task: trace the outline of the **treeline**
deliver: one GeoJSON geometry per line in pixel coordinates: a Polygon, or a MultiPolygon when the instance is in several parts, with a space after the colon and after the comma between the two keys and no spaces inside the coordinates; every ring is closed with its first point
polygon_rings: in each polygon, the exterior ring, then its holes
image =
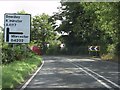
{"type": "Polygon", "coordinates": [[[54,24],[55,21],[60,20],[61,21],[61,25],[58,27],[55,26],[55,30],[61,33],[62,32],[64,32],[68,34],[69,35],[63,35],[59,38],[65,43],[66,47],[66,50],[64,51],[68,52],[68,51],[74,54],[77,54],[80,52],[84,52],[83,51],[80,47],[84,47],[92,45],[92,46],[96,46],[96,45],[101,47],[101,55],[106,54],[112,55],[115,56],[115,55],[118,56],[120,55],[120,39],[119,41],[120,33],[120,29],[119,31],[120,23],[119,18],[120,14],[119,9],[120,11],[120,3],[118,2],[61,2],[61,7],[59,8],[59,12],[57,12],[53,17],[52,15],[51,20],[54,24]],[[77,48],[78,46],[78,50],[77,48]],[[77,50],[77,53],[76,52],[77,50]]]}
{"type": "MultiPolygon", "coordinates": [[[[111,57],[112,56],[111,60],[112,59],[119,56],[120,54],[120,39],[119,41],[120,35],[120,29],[119,31],[120,25],[120,13],[119,11],[120,7],[120,3],[118,2],[61,2],[61,7],[59,7],[59,12],[57,12],[52,16],[50,16],[44,13],[40,15],[38,15],[31,17],[31,40],[29,44],[16,44],[14,48],[12,44],[10,44],[4,43],[3,39],[2,41],[2,47],[1,45],[2,51],[1,53],[2,57],[2,61],[3,63],[7,63],[11,62],[15,60],[21,60],[21,58],[23,58],[27,56],[29,56],[30,47],[34,45],[38,46],[41,50],[42,54],[59,55],[59,54],[72,55],[88,55],[88,46],[92,45],[93,46],[100,46],[100,55],[102,56],[107,55],[111,57]],[[60,47],[59,47],[61,43],[65,43],[65,47],[61,49],[60,47]],[[57,24],[58,21],[62,22],[60,23],[62,24],[57,24]],[[60,34],[58,36],[57,32],[58,33],[60,34]]],[[[26,14],[26,12],[24,11],[20,11],[19,14],[26,14]]],[[[4,30],[1,26],[2,31],[4,30]]],[[[0,35],[4,35],[2,34],[4,33],[0,34],[0,35]]]]}

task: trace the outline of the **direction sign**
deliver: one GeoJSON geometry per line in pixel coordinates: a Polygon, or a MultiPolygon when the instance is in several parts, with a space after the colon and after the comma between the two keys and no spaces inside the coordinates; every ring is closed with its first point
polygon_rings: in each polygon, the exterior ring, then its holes
{"type": "Polygon", "coordinates": [[[10,43],[29,43],[30,41],[30,29],[31,15],[29,14],[17,14],[7,13],[5,14],[4,15],[4,29],[5,27],[4,36],[4,41],[10,43]]]}
{"type": "Polygon", "coordinates": [[[88,46],[88,50],[91,51],[100,51],[100,46],[88,46]]]}

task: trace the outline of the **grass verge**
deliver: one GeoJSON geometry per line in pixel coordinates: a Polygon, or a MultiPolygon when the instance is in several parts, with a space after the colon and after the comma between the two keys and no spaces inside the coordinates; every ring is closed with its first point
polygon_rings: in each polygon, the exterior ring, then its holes
{"type": "Polygon", "coordinates": [[[2,89],[2,72],[1,74],[2,71],[2,67],[0,63],[0,90],[2,89]]]}
{"type": "Polygon", "coordinates": [[[14,88],[18,85],[24,82],[25,78],[38,67],[39,64],[40,66],[42,59],[41,61],[41,57],[39,56],[33,55],[30,57],[20,61],[16,61],[10,64],[4,65],[2,65],[2,88],[14,88]]]}
{"type": "Polygon", "coordinates": [[[107,55],[103,55],[102,54],[101,59],[107,61],[118,62],[118,56],[117,56],[113,54],[105,54],[107,55]]]}

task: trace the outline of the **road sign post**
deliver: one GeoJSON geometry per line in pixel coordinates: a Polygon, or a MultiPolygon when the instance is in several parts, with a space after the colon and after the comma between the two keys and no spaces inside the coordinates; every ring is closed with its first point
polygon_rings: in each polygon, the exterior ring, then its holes
{"type": "Polygon", "coordinates": [[[92,56],[99,56],[100,52],[100,46],[88,46],[89,55],[91,55],[92,52],[92,56]]]}
{"type": "Polygon", "coordinates": [[[4,30],[5,28],[4,35],[4,41],[8,43],[29,43],[30,41],[30,29],[31,15],[29,14],[16,14],[6,13],[4,16],[4,30]]]}
{"type": "MultiPolygon", "coordinates": [[[[19,14],[11,13],[7,13],[5,14],[4,15],[4,42],[6,42],[12,44],[13,48],[12,46],[13,54],[12,59],[14,56],[15,51],[14,53],[15,45],[15,44],[19,43],[17,44],[29,43],[30,41],[30,26],[31,28],[30,24],[31,20],[31,15],[29,14],[19,14]]],[[[24,49],[25,51],[26,53],[26,49],[24,49]]]]}

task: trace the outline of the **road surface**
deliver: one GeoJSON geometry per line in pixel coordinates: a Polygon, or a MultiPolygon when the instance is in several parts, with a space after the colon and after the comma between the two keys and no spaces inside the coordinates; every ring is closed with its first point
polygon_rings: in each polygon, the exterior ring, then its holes
{"type": "MultiPolygon", "coordinates": [[[[73,88],[84,88],[104,90],[119,90],[120,88],[119,78],[118,76],[120,73],[119,71],[118,73],[118,64],[116,63],[106,61],[102,61],[99,59],[93,59],[85,57],[77,57],[59,56],[43,56],[44,63],[42,67],[37,73],[34,77],[35,78],[31,79],[26,85],[24,85],[25,90],[33,89],[44,90],[39,88],[43,88],[49,90],[46,88],[50,88],[48,89],[50,90],[53,88],[73,88]]],[[[55,89],[57,90],[59,89],[55,89]]]]}

